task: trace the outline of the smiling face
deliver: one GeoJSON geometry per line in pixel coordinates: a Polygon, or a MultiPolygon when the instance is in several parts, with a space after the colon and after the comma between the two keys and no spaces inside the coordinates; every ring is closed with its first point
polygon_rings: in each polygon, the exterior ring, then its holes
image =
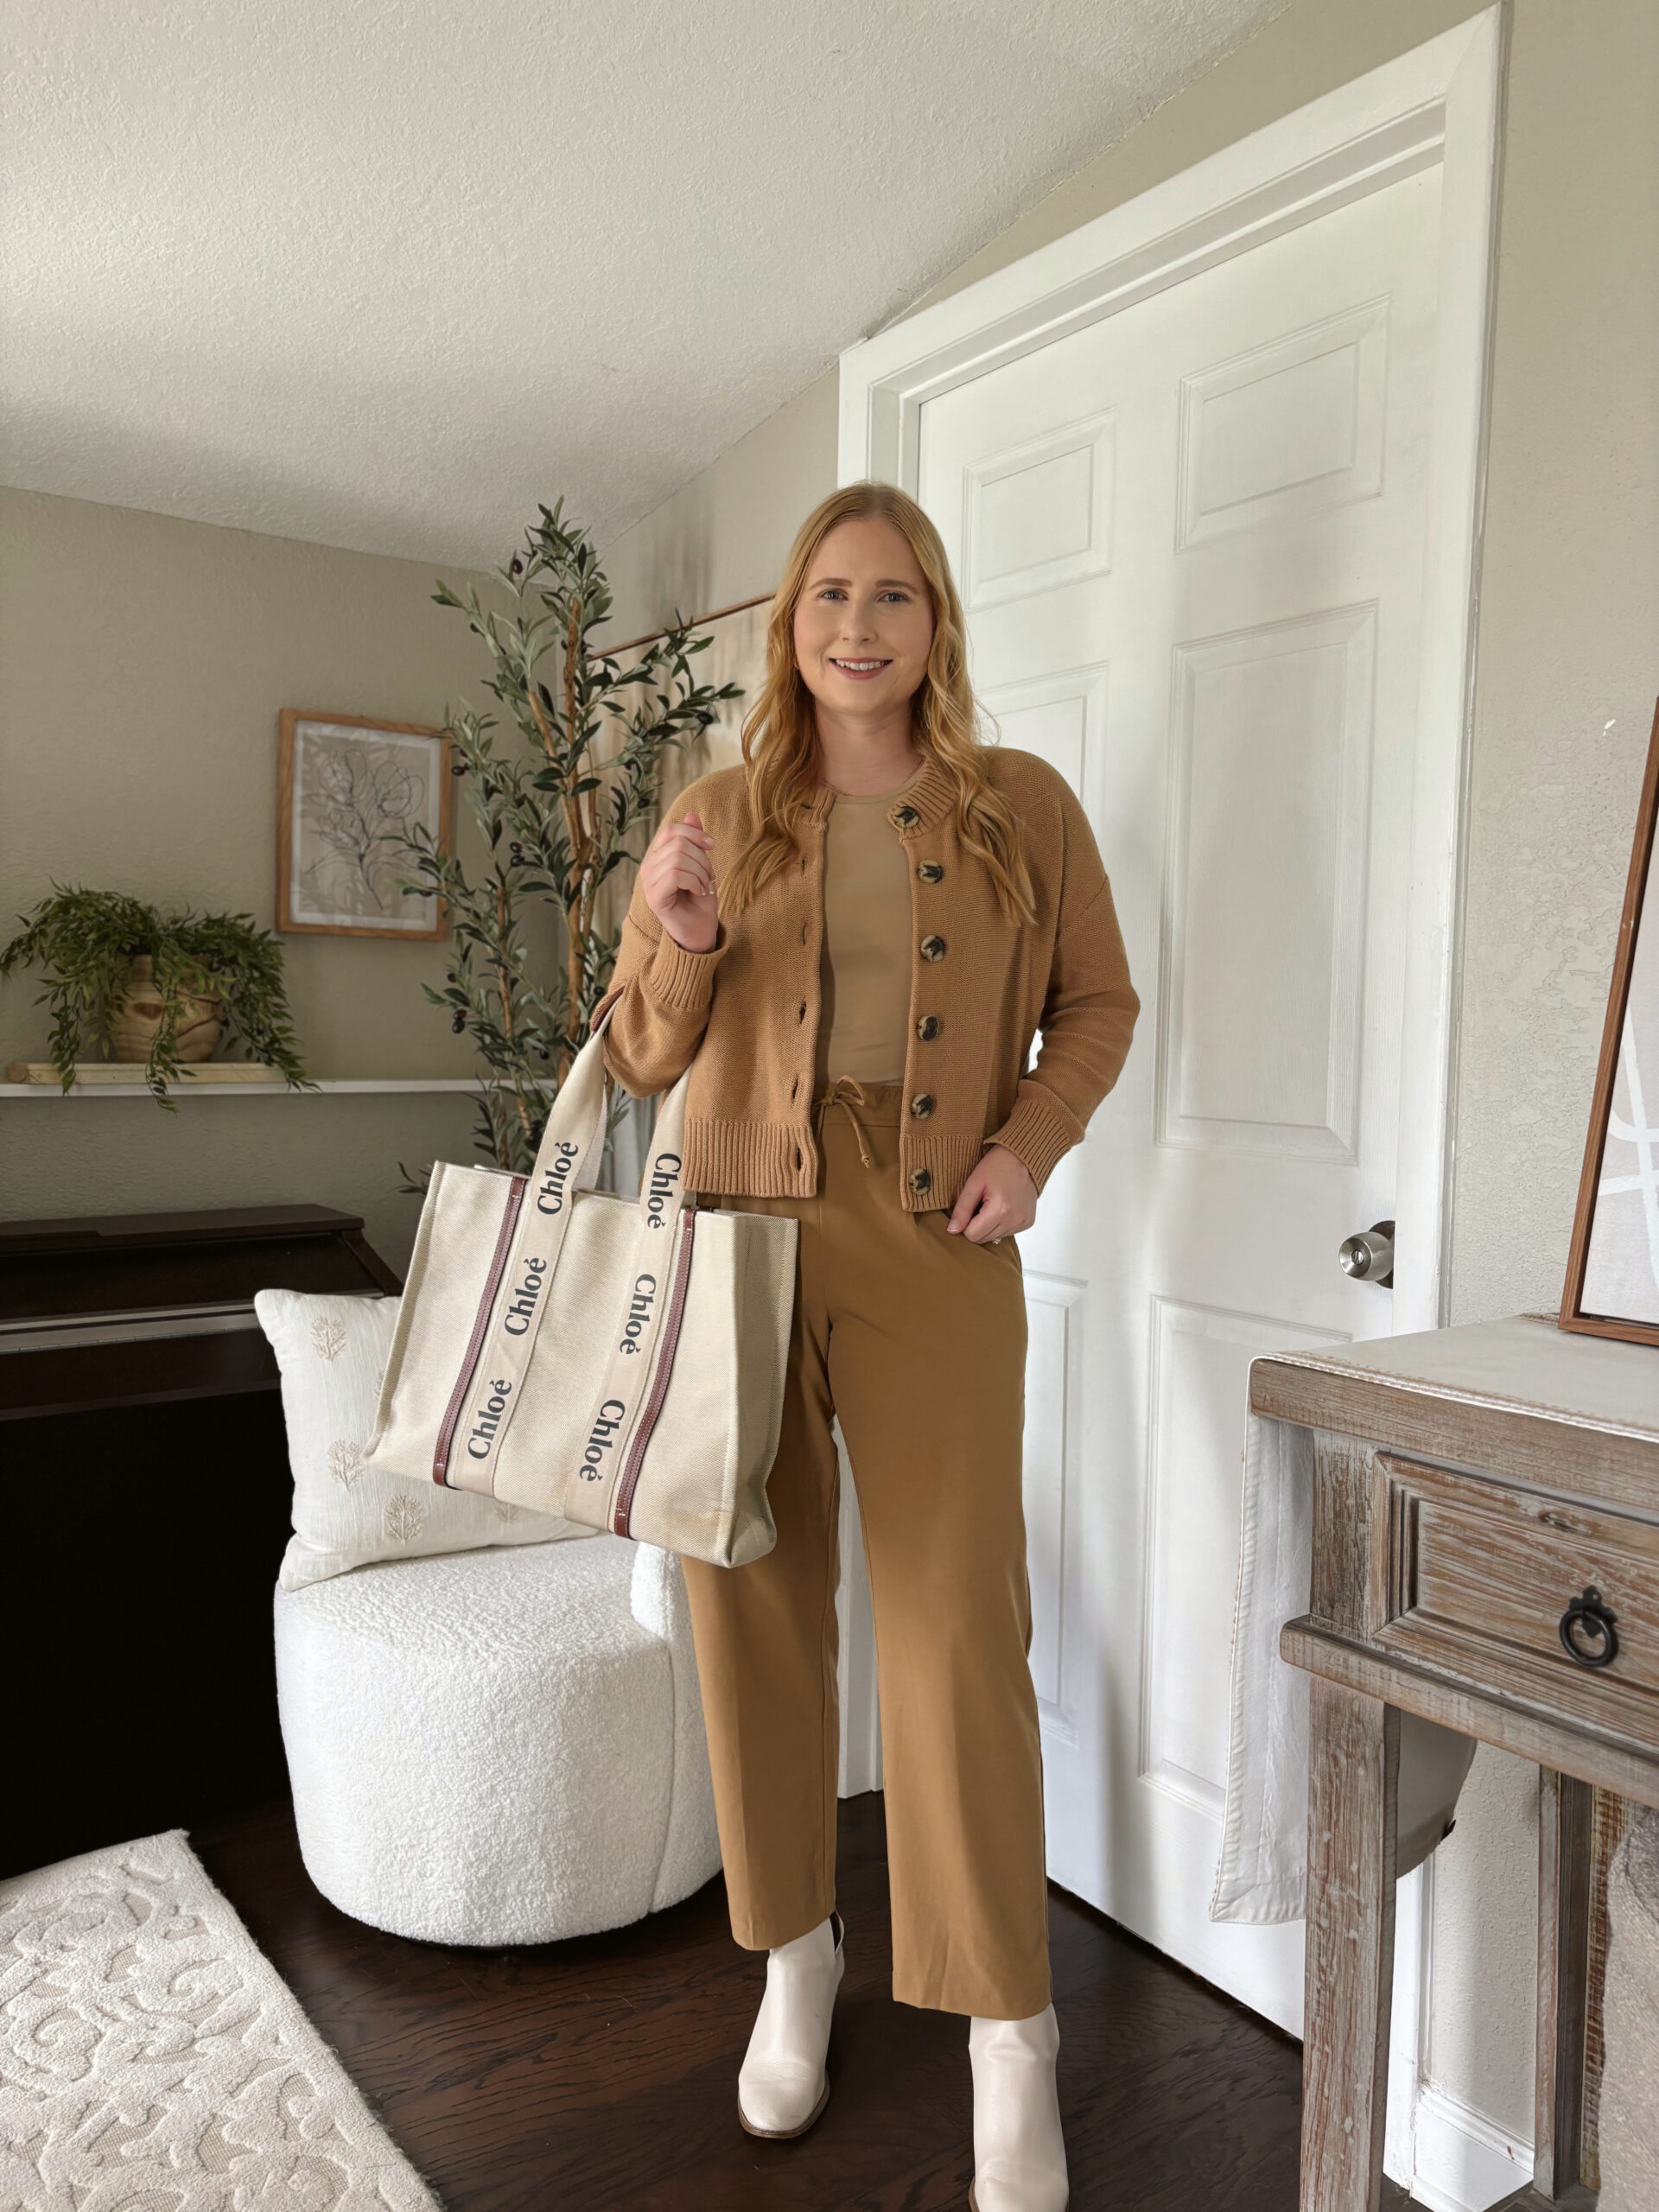
{"type": "Polygon", "coordinates": [[[793,615],[793,642],[803,679],[820,708],[843,720],[878,723],[907,705],[924,679],[935,625],[926,582],[905,534],[883,517],[849,516],[826,533],[813,556],[793,615]]]}

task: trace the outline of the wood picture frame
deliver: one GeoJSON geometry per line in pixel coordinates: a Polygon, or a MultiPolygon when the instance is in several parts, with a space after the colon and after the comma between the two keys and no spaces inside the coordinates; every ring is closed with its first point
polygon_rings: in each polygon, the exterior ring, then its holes
{"type": "Polygon", "coordinates": [[[1649,1055],[1649,1068],[1659,1068],[1659,890],[1655,891],[1655,913],[1645,915],[1659,809],[1659,709],[1656,705],[1616,950],[1560,1319],[1562,1329],[1659,1346],[1659,1077],[1650,1103],[1641,1079],[1643,1049],[1649,1055]],[[1649,1283],[1641,1280],[1641,1247],[1627,1207],[1612,1215],[1608,1200],[1624,1198],[1639,1199],[1649,1283]],[[1639,1004],[1653,1041],[1639,1050],[1635,1015],[1639,1004]],[[1609,1144],[1635,1154],[1635,1166],[1621,1157],[1608,1175],[1609,1144]]]}
{"type": "Polygon", "coordinates": [[[284,709],[279,714],[276,926],[283,933],[345,935],[435,942],[448,935],[448,917],[443,902],[429,894],[399,892],[391,880],[410,867],[396,845],[395,825],[411,819],[425,823],[446,853],[452,846],[454,810],[450,741],[443,729],[347,715],[284,709]]]}

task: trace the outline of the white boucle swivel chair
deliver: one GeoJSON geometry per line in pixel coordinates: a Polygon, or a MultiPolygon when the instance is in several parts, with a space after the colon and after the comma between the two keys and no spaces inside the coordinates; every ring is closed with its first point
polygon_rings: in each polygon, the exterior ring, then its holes
{"type": "Polygon", "coordinates": [[[394,1934],[447,1943],[499,1946],[540,1942],[609,1929],[680,1901],[713,1877],[720,1859],[683,1581],[677,1559],[651,1547],[605,1536],[377,1563],[276,1595],[276,1651],[280,1713],[303,1861],[315,1886],[346,1914],[394,1934]]]}

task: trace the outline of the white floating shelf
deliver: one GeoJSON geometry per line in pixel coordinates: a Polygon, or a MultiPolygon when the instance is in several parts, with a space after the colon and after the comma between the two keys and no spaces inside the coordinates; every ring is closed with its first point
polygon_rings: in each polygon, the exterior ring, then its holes
{"type": "MultiPolygon", "coordinates": [[[[66,1095],[50,1063],[11,1063],[7,1067],[8,1080],[0,1085],[0,1098],[150,1097],[142,1067],[129,1064],[105,1063],[77,1064],[74,1089],[66,1095]]],[[[292,1092],[273,1069],[251,1063],[207,1063],[190,1067],[168,1084],[168,1097],[221,1097],[316,1095],[312,1091],[292,1092]]],[[[354,1078],[321,1080],[315,1090],[324,1095],[474,1094],[480,1093],[484,1085],[474,1078],[354,1078]]]]}

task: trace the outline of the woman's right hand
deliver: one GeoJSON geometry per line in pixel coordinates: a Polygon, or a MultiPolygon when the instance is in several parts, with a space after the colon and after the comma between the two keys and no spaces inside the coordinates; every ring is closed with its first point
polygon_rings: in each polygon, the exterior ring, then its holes
{"type": "Polygon", "coordinates": [[[696,954],[712,949],[719,930],[712,861],[713,838],[702,827],[699,814],[693,809],[679,820],[664,823],[652,839],[640,863],[639,884],[648,907],[681,948],[696,954]]]}

